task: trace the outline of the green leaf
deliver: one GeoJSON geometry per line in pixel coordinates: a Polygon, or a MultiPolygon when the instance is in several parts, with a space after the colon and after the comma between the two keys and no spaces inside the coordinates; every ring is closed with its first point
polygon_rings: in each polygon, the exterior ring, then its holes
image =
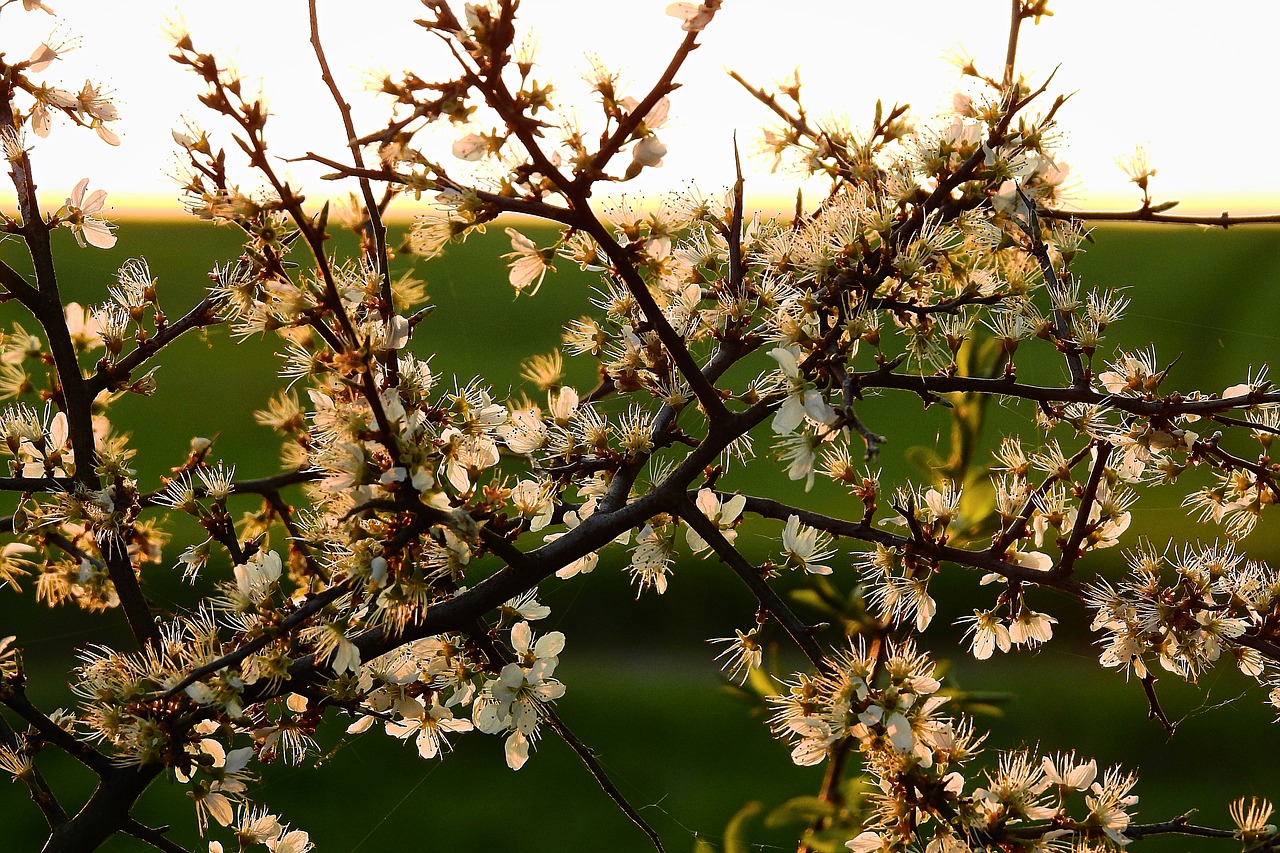
{"type": "Polygon", "coordinates": [[[984,476],[975,478],[966,484],[959,503],[959,511],[966,524],[973,530],[980,530],[983,524],[996,510],[995,489],[989,479],[984,476]]]}
{"type": "Polygon", "coordinates": [[[751,853],[750,846],[746,839],[745,826],[748,821],[760,813],[762,806],[760,802],[752,801],[743,806],[732,818],[725,830],[724,845],[725,853],[751,853]]]}
{"type": "Polygon", "coordinates": [[[765,819],[765,825],[771,829],[797,823],[808,825],[819,819],[832,816],[836,811],[835,805],[819,797],[811,795],[801,795],[793,798],[772,810],[765,819]]]}
{"type": "Polygon", "coordinates": [[[695,842],[692,853],[717,853],[716,848],[708,842],[702,839],[696,839],[695,842]]]}
{"type": "Polygon", "coordinates": [[[796,603],[805,605],[825,614],[839,616],[839,612],[814,589],[793,589],[788,596],[796,603]]]}
{"type": "Polygon", "coordinates": [[[938,470],[944,466],[944,462],[933,449],[925,446],[913,446],[906,449],[904,456],[908,462],[915,465],[924,472],[932,479],[936,478],[938,470]]]}
{"type": "Polygon", "coordinates": [[[776,694],[778,691],[777,687],[766,672],[761,668],[753,668],[749,674],[746,683],[761,698],[776,694]]]}

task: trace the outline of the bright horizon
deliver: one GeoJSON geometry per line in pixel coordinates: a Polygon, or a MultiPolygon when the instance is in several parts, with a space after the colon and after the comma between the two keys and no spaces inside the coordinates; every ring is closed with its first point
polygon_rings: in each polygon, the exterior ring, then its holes
{"type": "MultiPolygon", "coordinates": [[[[1078,209],[1135,209],[1140,196],[1114,162],[1143,144],[1159,172],[1151,184],[1155,201],[1181,200],[1176,213],[1280,213],[1280,159],[1259,154],[1262,141],[1277,138],[1280,121],[1265,89],[1273,35],[1280,27],[1280,4],[1238,0],[1218,3],[1215,17],[1189,14],[1185,4],[1116,3],[1112,0],[1060,0],[1039,26],[1024,24],[1019,66],[1036,84],[1060,65],[1048,95],[1076,92],[1059,115],[1068,139],[1060,151],[1071,170],[1068,186],[1078,209]]],[[[182,216],[176,187],[165,175],[174,164],[171,132],[187,116],[214,134],[247,187],[254,184],[225,128],[200,111],[195,77],[168,59],[165,19],[181,18],[199,50],[230,60],[253,86],[261,79],[271,118],[267,136],[277,156],[296,156],[312,150],[342,159],[344,152],[335,109],[320,81],[308,40],[305,2],[132,2],[125,17],[121,5],[97,0],[50,0],[57,18],[11,6],[4,10],[0,50],[22,58],[52,31],[81,37],[80,47],[41,75],[49,83],[78,90],[87,77],[113,91],[123,118],[113,125],[123,143],[115,148],[57,118],[48,140],[28,135],[43,202],[54,210],[81,177],[109,192],[110,217],[182,216]]],[[[692,183],[709,195],[732,182],[732,140],[735,130],[744,154],[753,151],[771,115],[723,71],[733,67],[757,85],[770,86],[799,66],[812,115],[849,114],[857,127],[868,127],[876,99],[909,103],[917,121],[946,110],[960,77],[943,55],[963,50],[987,73],[997,75],[1003,59],[1009,5],[1003,0],[968,5],[934,0],[878,4],[814,0],[781,6],[774,0],[727,0],[679,78],[685,86],[672,96],[672,119],[659,135],[670,148],[663,165],[621,189],[649,200],[692,183]]],[[[519,27],[538,33],[542,71],[534,76],[579,93],[588,51],[622,72],[638,98],[656,78],[682,36],[677,20],[663,14],[668,0],[615,0],[603,14],[592,0],[525,0],[519,27]]],[[[382,120],[384,107],[362,87],[370,69],[394,72],[411,67],[423,77],[451,72],[431,38],[410,22],[422,6],[413,0],[380,0],[381,20],[348,3],[320,0],[320,27],[334,72],[356,110],[358,130],[374,129],[382,120]]],[[[748,207],[785,210],[794,204],[796,178],[770,174],[762,157],[746,157],[748,207]]],[[[317,180],[320,171],[292,165],[287,172],[312,198],[334,188],[317,180]]],[[[398,205],[401,216],[429,210],[430,201],[398,205]]],[[[0,206],[12,210],[13,191],[7,180],[0,192],[0,206]]],[[[584,117],[592,117],[585,97],[569,96],[584,117]]],[[[448,161],[447,141],[434,155],[448,161]]]]}

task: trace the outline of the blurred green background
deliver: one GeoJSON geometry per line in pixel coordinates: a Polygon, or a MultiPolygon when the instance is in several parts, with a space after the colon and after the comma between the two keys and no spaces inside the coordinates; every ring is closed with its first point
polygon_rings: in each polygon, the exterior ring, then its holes
{"type": "MultiPolygon", "coordinates": [[[[669,851],[690,850],[699,837],[717,844],[731,816],[750,799],[774,807],[793,795],[816,793],[823,768],[794,768],[749,705],[723,691],[708,639],[750,626],[755,607],[732,574],[712,559],[678,564],[667,595],[635,599],[617,552],[591,575],[545,584],[540,595],[554,612],[539,630],[562,629],[569,636],[558,675],[569,687],[559,706],[563,719],[597,752],[619,786],[661,833],[669,851]]],[[[1260,692],[1225,667],[1193,687],[1161,679],[1164,707],[1180,725],[1173,740],[1149,719],[1140,684],[1099,669],[1085,614],[1070,602],[1040,599],[1063,623],[1049,647],[980,664],[965,656],[953,620],[995,599],[993,591],[976,589],[977,575],[953,568],[932,586],[940,608],[928,639],[936,658],[953,660],[951,676],[962,689],[1012,693],[1001,717],[984,717],[989,749],[1038,744],[1041,750],[1078,749],[1105,765],[1121,762],[1140,771],[1138,819],[1164,820],[1201,806],[1197,821],[1223,824],[1228,801],[1242,794],[1280,795],[1277,739],[1260,692]]],[[[504,767],[500,739],[475,734],[455,738],[456,751],[441,761],[422,762],[412,748],[374,731],[345,741],[319,768],[269,767],[253,796],[309,832],[325,853],[409,850],[640,851],[646,840],[606,799],[570,751],[549,734],[519,774],[504,767]]],[[[1124,287],[1134,302],[1126,321],[1110,330],[1107,350],[1155,345],[1163,364],[1181,354],[1165,389],[1220,391],[1265,364],[1280,338],[1280,254],[1275,231],[1107,227],[1075,268],[1085,287],[1124,287]]],[[[500,254],[509,248],[499,228],[418,269],[438,310],[419,328],[414,345],[447,385],[483,375],[501,398],[521,391],[519,361],[557,346],[562,324],[588,311],[592,278],[562,262],[535,299],[513,300],[500,254]]],[[[113,409],[116,427],[134,434],[143,489],[183,459],[192,436],[219,436],[213,456],[235,463],[242,478],[276,471],[276,438],[251,418],[277,388],[274,340],[233,343],[223,328],[181,340],[162,356],[155,397],[123,399],[113,409]]],[[[165,312],[174,319],[199,299],[213,265],[236,257],[236,233],[195,223],[123,222],[113,251],[79,249],[65,232],[58,234],[58,267],[67,300],[104,301],[114,270],[131,257],[148,259],[165,312]]],[[[8,589],[0,598],[0,636],[17,633],[32,675],[31,694],[46,710],[70,703],[67,680],[78,644],[99,643],[128,648],[121,616],[35,609],[30,589],[20,600],[8,589]]],[[[903,395],[871,399],[858,410],[869,427],[890,437],[881,460],[886,488],[921,474],[902,459],[904,449],[946,441],[950,416],[903,395]]],[[[1179,506],[1182,488],[1153,487],[1138,505],[1124,547],[1145,533],[1156,543],[1216,538],[1218,531],[1189,523],[1179,506]]],[[[844,497],[820,483],[806,495],[763,458],[750,477],[732,473],[725,487],[775,494],[832,513],[853,512],[844,497]]],[[[147,793],[137,814],[146,822],[172,824],[174,840],[204,853],[182,786],[161,780],[147,793]]],[[[38,850],[43,823],[20,785],[0,787],[0,850],[38,850]]],[[[178,520],[167,565],[150,569],[144,581],[157,600],[178,608],[193,598],[170,565],[200,530],[178,520]]],[[[52,753],[41,760],[69,808],[94,781],[52,753]]],[[[988,442],[1029,429],[1031,411],[1021,406],[992,406],[988,442]]],[[[793,849],[796,829],[769,829],[756,820],[748,835],[762,850],[793,849]]],[[[739,540],[752,555],[767,553],[774,528],[748,524],[739,540]]],[[[1254,558],[1272,559],[1280,538],[1265,526],[1245,542],[1254,558]]],[[[1118,549],[1086,560],[1081,571],[1121,572],[1118,549]]],[[[589,388],[594,368],[581,360],[568,362],[570,381],[589,388]]],[[[1143,849],[1182,850],[1202,842],[1165,839],[1142,843],[1143,849]]],[[[0,306],[2,326],[26,319],[15,302],[0,306]]],[[[0,255],[21,267],[20,244],[0,243],[0,255]]],[[[105,850],[142,850],[140,842],[117,837],[105,850]]],[[[855,583],[845,558],[835,576],[844,589],[855,583]]],[[[327,750],[340,740],[341,726],[333,724],[321,742],[327,750]]],[[[1052,382],[1058,367],[1043,362],[1035,377],[1052,382]]]]}

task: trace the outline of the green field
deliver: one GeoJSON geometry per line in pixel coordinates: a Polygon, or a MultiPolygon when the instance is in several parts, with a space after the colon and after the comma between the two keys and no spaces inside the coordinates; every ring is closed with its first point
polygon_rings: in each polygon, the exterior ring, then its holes
{"type": "MultiPolygon", "coordinates": [[[[569,686],[559,709],[675,851],[691,850],[697,837],[717,841],[733,813],[750,799],[774,806],[791,796],[817,791],[822,768],[796,769],[746,705],[722,692],[707,640],[748,624],[755,606],[728,571],[710,560],[677,566],[669,594],[636,601],[626,578],[606,561],[594,574],[544,586],[551,624],[569,635],[558,676],[569,686]]],[[[320,769],[270,767],[257,797],[306,829],[325,853],[392,850],[640,851],[644,838],[612,807],[568,749],[547,734],[526,769],[514,774],[503,765],[499,738],[458,737],[457,752],[441,762],[423,762],[406,746],[375,731],[346,742],[320,769]]],[[[1147,715],[1141,687],[1114,673],[1100,674],[1084,614],[1055,612],[1063,623],[1054,642],[1040,652],[979,664],[963,656],[955,629],[930,632],[936,657],[955,659],[954,674],[964,689],[1015,693],[1002,718],[989,718],[992,748],[1038,743],[1043,750],[1078,748],[1106,764],[1121,761],[1140,770],[1139,820],[1162,821],[1203,803],[1198,822],[1222,824],[1228,802],[1241,794],[1280,795],[1280,766],[1271,758],[1279,745],[1259,693],[1226,671],[1195,688],[1161,680],[1167,711],[1184,722],[1171,742],[1147,715]]],[[[1219,392],[1266,362],[1280,342],[1280,235],[1269,229],[1197,230],[1106,228],[1076,269],[1086,286],[1126,287],[1133,303],[1128,319],[1108,334],[1111,346],[1134,348],[1154,342],[1163,362],[1182,355],[1165,388],[1219,392]]],[[[222,328],[177,343],[162,357],[156,396],[123,400],[113,409],[119,428],[134,433],[143,488],[184,459],[191,436],[218,436],[215,456],[234,462],[241,477],[276,471],[276,439],[251,419],[277,387],[272,340],[233,345],[222,328]]],[[[557,345],[561,324],[587,311],[591,277],[563,271],[549,278],[536,299],[513,301],[499,253],[508,249],[499,229],[420,269],[437,309],[419,330],[414,346],[443,378],[485,376],[501,396],[520,392],[519,361],[557,345]]],[[[115,269],[130,257],[145,256],[158,279],[161,306],[173,318],[198,300],[212,265],[236,255],[233,232],[191,224],[122,223],[119,244],[109,252],[79,249],[62,233],[58,266],[68,300],[102,301],[115,269]]],[[[122,617],[36,611],[5,590],[0,635],[18,634],[33,675],[31,694],[46,709],[70,702],[65,684],[74,645],[92,642],[126,645],[122,617]]],[[[931,445],[950,428],[944,409],[921,410],[918,399],[870,399],[858,412],[871,428],[890,437],[883,460],[886,484],[919,475],[901,457],[905,447],[931,445]]],[[[1157,542],[1215,537],[1217,531],[1188,524],[1178,506],[1181,491],[1153,489],[1138,507],[1125,546],[1141,531],[1157,542]]],[[[42,822],[20,785],[0,786],[0,850],[36,850],[42,822]]],[[[192,810],[180,786],[162,781],[143,799],[141,819],[174,825],[173,838],[200,853],[192,810]]],[[[731,481],[734,488],[774,492],[838,514],[841,496],[820,486],[803,495],[766,461],[760,474],[731,481]]],[[[935,588],[941,625],[993,596],[975,592],[976,576],[958,571],[935,588]]],[[[178,607],[190,594],[166,566],[145,578],[149,588],[178,607]]],[[[989,432],[993,439],[1026,428],[1029,411],[1002,407],[995,410],[989,432]]],[[[55,790],[93,782],[51,754],[47,760],[55,790]]],[[[1275,524],[1245,542],[1256,559],[1279,559],[1275,524]]],[[[751,835],[765,850],[794,848],[794,833],[766,830],[757,821],[751,835]]],[[[746,527],[741,540],[753,554],[769,547],[762,527],[746,527]]],[[[1141,844],[1143,850],[1189,850],[1194,842],[1165,839],[1141,844]]],[[[594,375],[590,365],[570,363],[570,378],[586,388],[594,375]]],[[[177,526],[172,556],[201,531],[177,526]]],[[[0,306],[0,327],[22,319],[16,303],[0,306]]],[[[141,849],[132,839],[115,839],[105,850],[141,849]]],[[[836,573],[846,587],[854,582],[846,562],[836,573]]],[[[0,252],[12,260],[17,245],[11,240],[0,252]]]]}

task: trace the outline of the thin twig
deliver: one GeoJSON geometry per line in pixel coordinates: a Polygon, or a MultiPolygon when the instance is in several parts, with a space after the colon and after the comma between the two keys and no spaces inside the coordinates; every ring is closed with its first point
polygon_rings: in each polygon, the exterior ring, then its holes
{"type": "Polygon", "coordinates": [[[274,626],[260,635],[246,642],[233,651],[194,669],[164,693],[167,698],[174,697],[196,682],[225,668],[235,666],[276,640],[289,636],[292,631],[352,589],[355,583],[349,581],[309,596],[304,603],[274,626]]]}
{"type": "MultiPolygon", "coordinates": [[[[972,551],[887,532],[864,521],[854,522],[791,506],[775,500],[747,495],[745,511],[764,517],[785,521],[792,515],[797,516],[802,524],[839,536],[875,543],[897,549],[912,547],[918,556],[998,574],[1008,579],[1040,585],[1079,599],[1084,596],[1084,586],[1073,578],[1051,576],[1050,573],[1007,562],[985,551],[972,551]]],[[[731,496],[719,493],[724,500],[731,496]]]]}
{"type": "Polygon", "coordinates": [[[1169,737],[1174,735],[1176,726],[1167,716],[1160,703],[1154,687],[1156,678],[1149,672],[1140,679],[1148,701],[1149,709],[1149,718],[1160,722],[1169,737]]]}
{"type": "Polygon", "coordinates": [[[1096,445],[1096,456],[1090,476],[1080,497],[1080,503],[1071,535],[1062,550],[1059,562],[1051,571],[1054,575],[1070,576],[1075,563],[1082,554],[1081,548],[1084,538],[1094,525],[1089,520],[1112,448],[1111,444],[1099,441],[1096,445]]]}
{"type": "Polygon", "coordinates": [[[654,829],[616,787],[596,757],[594,751],[579,739],[568,727],[554,710],[544,705],[543,712],[549,726],[578,756],[604,792],[619,808],[650,840],[658,853],[664,853],[664,848],[659,835],[654,829]]]}
{"type": "MultiPolygon", "coordinates": [[[[386,228],[382,220],[379,206],[374,196],[371,183],[367,177],[359,177],[358,181],[365,203],[366,216],[374,239],[374,253],[381,284],[381,296],[380,315],[384,323],[389,321],[394,312],[394,308],[386,236],[386,228]]],[[[331,95],[340,114],[353,160],[357,169],[363,169],[365,164],[361,145],[357,138],[350,108],[342,95],[330,70],[319,33],[316,0],[308,0],[310,40],[320,68],[322,78],[331,95]]],[[[394,349],[387,348],[386,367],[391,384],[395,384],[398,371],[397,355],[394,349]]]]}
{"type": "Polygon", "coordinates": [[[1012,104],[1014,100],[1013,84],[1016,67],[1016,60],[1021,24],[1025,16],[1022,5],[1022,0],[1011,0],[1012,9],[1007,41],[1006,55],[1002,81],[1002,90],[1004,91],[1007,104],[1012,104]]]}
{"type": "MultiPolygon", "coordinates": [[[[26,785],[32,800],[44,817],[47,824],[51,830],[67,821],[68,816],[34,762],[34,756],[29,758],[30,768],[19,776],[26,785]]],[[[0,715],[0,743],[17,753],[21,748],[17,735],[4,717],[0,715]]]]}
{"type": "Polygon", "coordinates": [[[1225,211],[1217,216],[1167,214],[1158,209],[1161,205],[1130,211],[1087,211],[1041,210],[1046,218],[1092,222],[1126,222],[1168,224],[1181,224],[1220,227],[1224,230],[1234,226],[1265,224],[1280,224],[1280,214],[1233,215],[1225,211]]]}
{"type": "MultiPolygon", "coordinates": [[[[658,853],[664,853],[664,848],[659,835],[617,787],[597,758],[595,752],[571,730],[550,704],[544,703],[538,707],[540,717],[565,743],[578,756],[602,790],[635,825],[649,838],[658,853]]],[[[475,621],[467,632],[470,638],[495,665],[505,665],[512,662],[512,657],[491,638],[483,623],[475,621]]]]}
{"type": "Polygon", "coordinates": [[[159,351],[187,332],[224,322],[216,315],[214,299],[206,297],[183,316],[152,336],[139,343],[137,347],[115,362],[100,361],[97,371],[86,380],[87,393],[94,396],[116,384],[127,382],[131,372],[144,364],[159,351]]]}
{"type": "Polygon", "coordinates": [[[1060,276],[1041,237],[1038,217],[1039,203],[1031,198],[1019,186],[1017,193],[1029,211],[1029,220],[1025,224],[1017,217],[1012,218],[1028,237],[1031,253],[1038,263],[1053,302],[1054,335],[1067,363],[1073,387],[1088,388],[1089,377],[1082,358],[1080,348],[1070,327],[1070,319],[1066,310],[1057,304],[1059,294],[1063,293],[1070,279],[1070,272],[1064,268],[1060,276]]]}
{"type": "Polygon", "coordinates": [[[760,604],[783,628],[815,667],[826,672],[830,666],[821,648],[814,639],[811,629],[802,622],[780,596],[766,581],[757,567],[748,562],[724,536],[719,528],[686,497],[671,508],[714,550],[718,558],[731,568],[750,589],[760,604]]]}
{"type": "Polygon", "coordinates": [[[1043,499],[1054,483],[1066,478],[1070,475],[1070,471],[1088,454],[1094,445],[1090,441],[1068,460],[1063,470],[1054,472],[1045,478],[1037,489],[1028,498],[1018,516],[1006,530],[1002,530],[995,538],[989,553],[996,557],[1002,555],[1010,544],[1014,543],[1024,535],[1032,513],[1037,508],[1039,500],[1043,499]]]}
{"type": "Polygon", "coordinates": [[[1189,812],[1169,821],[1147,824],[1132,824],[1125,828],[1122,834],[1137,841],[1153,835],[1174,834],[1210,838],[1236,838],[1236,832],[1191,824],[1187,822],[1193,812],[1189,812]]]}
{"type": "Polygon", "coordinates": [[[0,704],[7,706],[39,733],[45,741],[63,751],[101,777],[110,772],[114,766],[109,758],[86,744],[56,724],[32,703],[20,685],[6,684],[0,692],[0,704]]]}
{"type": "Polygon", "coordinates": [[[171,828],[167,826],[156,828],[149,827],[130,817],[122,827],[122,832],[145,842],[154,848],[169,853],[190,853],[187,849],[167,838],[165,833],[171,828]]]}

